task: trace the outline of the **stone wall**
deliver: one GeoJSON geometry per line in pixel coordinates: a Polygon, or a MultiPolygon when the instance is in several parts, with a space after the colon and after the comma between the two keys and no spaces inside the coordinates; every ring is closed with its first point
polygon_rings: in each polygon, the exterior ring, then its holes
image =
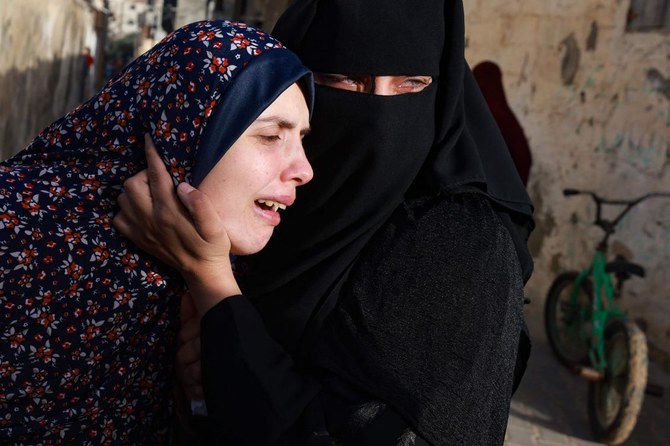
{"type": "Polygon", "coordinates": [[[95,34],[93,30],[94,15],[88,5],[81,0],[21,0],[21,1],[0,1],[0,46],[3,50],[0,60],[0,159],[5,159],[25,147],[40,130],[78,105],[81,80],[81,60],[79,56],[84,46],[88,46],[95,51],[95,34]]]}
{"type": "MultiPolygon", "coordinates": [[[[564,270],[584,267],[601,232],[591,224],[594,208],[588,197],[565,198],[560,191],[568,187],[590,189],[611,198],[629,198],[651,191],[670,191],[670,37],[657,32],[627,33],[625,27],[630,0],[558,0],[547,2],[532,0],[469,0],[465,2],[467,43],[466,55],[471,67],[484,60],[492,60],[501,67],[508,101],[522,124],[531,147],[533,161],[528,188],[536,207],[537,229],[531,239],[531,247],[536,263],[536,272],[526,288],[534,310],[541,314],[545,294],[553,278],[564,270]]],[[[653,350],[667,361],[670,346],[670,199],[653,199],[638,206],[623,221],[613,239],[612,252],[625,254],[647,269],[646,279],[632,279],[621,303],[646,331],[653,350]]]]}

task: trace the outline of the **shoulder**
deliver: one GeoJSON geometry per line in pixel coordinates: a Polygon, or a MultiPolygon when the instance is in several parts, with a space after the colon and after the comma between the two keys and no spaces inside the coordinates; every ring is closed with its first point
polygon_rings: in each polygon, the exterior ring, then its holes
{"type": "Polygon", "coordinates": [[[431,226],[437,229],[440,235],[450,234],[459,235],[466,238],[474,234],[490,238],[505,237],[505,229],[488,198],[481,193],[473,192],[460,192],[456,193],[442,194],[438,196],[406,203],[406,207],[417,224],[417,230],[428,233],[436,232],[430,230],[431,226]]]}
{"type": "Polygon", "coordinates": [[[522,288],[521,270],[511,236],[486,197],[476,193],[458,193],[407,203],[379,231],[360,256],[349,280],[351,296],[359,301],[402,301],[410,306],[410,302],[444,302],[443,297],[446,290],[464,297],[469,296],[474,299],[483,294],[518,294],[522,288]]]}
{"type": "Polygon", "coordinates": [[[438,196],[406,202],[380,230],[368,247],[369,254],[363,257],[384,257],[398,255],[415,257],[416,261],[426,265],[436,261],[443,264],[457,261],[461,263],[488,259],[492,256],[508,262],[511,256],[516,260],[513,242],[507,229],[498,216],[489,200],[483,194],[472,192],[442,194],[438,196]]]}

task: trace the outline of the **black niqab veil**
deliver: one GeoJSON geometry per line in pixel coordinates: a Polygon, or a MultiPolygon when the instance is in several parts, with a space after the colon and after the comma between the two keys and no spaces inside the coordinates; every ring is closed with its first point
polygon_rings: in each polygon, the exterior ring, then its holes
{"type": "Polygon", "coordinates": [[[421,93],[396,96],[378,96],[317,86],[311,134],[303,142],[315,172],[315,180],[300,189],[297,203],[287,210],[269,245],[260,253],[250,258],[241,282],[244,292],[252,298],[272,335],[291,352],[299,351],[300,344],[334,306],[340,289],[352,265],[371,238],[407,196],[428,196],[470,184],[495,201],[517,244],[517,250],[527,279],[532,263],[525,248],[526,237],[532,228],[532,206],[510,158],[502,138],[464,60],[464,23],[462,1],[429,0],[418,2],[410,0],[298,0],[283,14],[273,32],[315,72],[385,75],[432,75],[435,82],[421,93]]]}

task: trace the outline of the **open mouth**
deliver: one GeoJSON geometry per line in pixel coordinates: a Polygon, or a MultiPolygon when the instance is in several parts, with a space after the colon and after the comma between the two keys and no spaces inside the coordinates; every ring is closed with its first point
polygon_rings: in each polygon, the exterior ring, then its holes
{"type": "Polygon", "coordinates": [[[278,210],[285,210],[287,206],[285,204],[278,202],[270,200],[262,199],[258,199],[260,200],[256,200],[256,202],[261,209],[276,212],[278,212],[278,210]]]}

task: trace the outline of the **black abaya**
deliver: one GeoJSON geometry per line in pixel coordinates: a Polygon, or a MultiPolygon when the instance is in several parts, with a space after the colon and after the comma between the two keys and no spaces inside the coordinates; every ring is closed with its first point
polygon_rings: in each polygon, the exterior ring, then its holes
{"type": "Polygon", "coordinates": [[[316,175],[286,212],[269,245],[249,261],[241,285],[246,296],[224,301],[203,319],[203,376],[209,407],[233,444],[305,444],[325,438],[345,444],[393,444],[382,438],[392,431],[438,445],[501,445],[513,386],[515,361],[522,336],[523,285],[533,266],[525,244],[532,223],[532,206],[493,119],[464,59],[464,21],[461,1],[431,0],[297,0],[281,18],[274,32],[315,72],[378,75],[432,75],[433,83],[420,93],[384,97],[317,87],[312,132],[303,142],[316,175]]]}
{"type": "Polygon", "coordinates": [[[210,438],[203,444],[252,445],[313,445],[322,444],[365,445],[425,444],[446,445],[502,445],[508,415],[518,338],[522,323],[522,278],[511,238],[488,200],[480,193],[463,193],[412,202],[398,210],[365,250],[343,289],[341,301],[325,322],[318,340],[311,346],[311,361],[297,364],[267,332],[257,312],[246,296],[229,297],[207,313],[202,322],[202,361],[205,392],[213,424],[210,438]]]}

